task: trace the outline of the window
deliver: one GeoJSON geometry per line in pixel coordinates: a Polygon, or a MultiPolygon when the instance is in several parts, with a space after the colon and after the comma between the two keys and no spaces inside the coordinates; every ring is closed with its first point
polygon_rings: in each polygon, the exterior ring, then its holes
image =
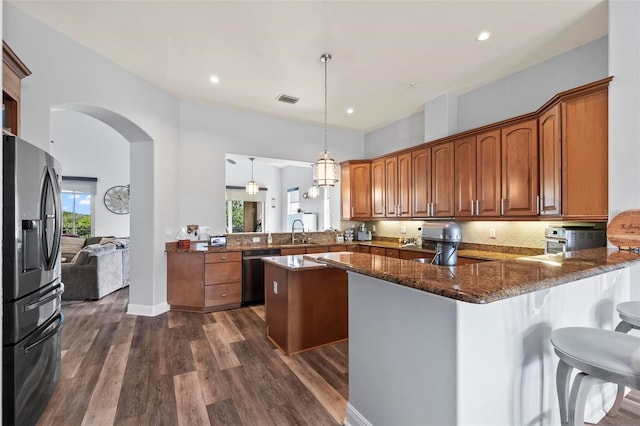
{"type": "Polygon", "coordinates": [[[298,187],[294,188],[291,188],[287,190],[288,213],[289,214],[293,214],[297,213],[300,207],[299,196],[299,188],[298,187]]]}
{"type": "Polygon", "coordinates": [[[94,226],[93,220],[94,212],[94,197],[96,193],[96,188],[97,178],[85,177],[62,177],[62,189],[63,233],[68,234],[74,234],[86,237],[91,237],[94,226]]]}
{"type": "Polygon", "coordinates": [[[226,189],[225,217],[226,233],[249,232],[262,232],[265,213],[264,207],[266,200],[267,188],[260,188],[258,194],[252,195],[247,194],[244,187],[227,186],[226,189]]]}

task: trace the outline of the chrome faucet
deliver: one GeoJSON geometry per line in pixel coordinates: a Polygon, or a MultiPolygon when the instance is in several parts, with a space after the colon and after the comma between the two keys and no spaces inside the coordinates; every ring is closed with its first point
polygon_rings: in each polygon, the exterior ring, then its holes
{"type": "Polygon", "coordinates": [[[292,224],[291,234],[292,232],[291,239],[291,243],[294,244],[295,242],[295,238],[294,233],[296,229],[295,224],[296,226],[296,222],[298,222],[301,224],[301,228],[297,228],[302,230],[303,233],[304,231],[304,223],[299,219],[295,219],[292,224]]]}

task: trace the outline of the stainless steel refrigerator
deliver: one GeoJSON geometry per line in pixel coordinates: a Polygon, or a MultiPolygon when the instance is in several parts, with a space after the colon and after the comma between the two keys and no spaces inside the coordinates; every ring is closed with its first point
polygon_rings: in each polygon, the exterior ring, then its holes
{"type": "Polygon", "coordinates": [[[34,425],[46,406],[60,375],[61,363],[61,332],[64,319],[61,308],[61,295],[64,290],[60,275],[60,246],[62,223],[59,163],[46,152],[14,136],[3,135],[3,234],[2,238],[3,324],[2,424],[7,425],[34,425]]]}

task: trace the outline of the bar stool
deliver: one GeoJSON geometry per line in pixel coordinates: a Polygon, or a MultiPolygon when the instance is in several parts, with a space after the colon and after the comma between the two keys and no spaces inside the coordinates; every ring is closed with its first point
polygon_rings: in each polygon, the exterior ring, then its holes
{"type": "MultiPolygon", "coordinates": [[[[640,301],[631,301],[618,304],[617,309],[621,320],[614,331],[626,333],[633,329],[640,329],[640,301]]],[[[617,395],[615,401],[608,414],[615,415],[617,412],[624,398],[625,389],[625,385],[618,385],[617,395]]]]}
{"type": "Polygon", "coordinates": [[[617,310],[621,319],[621,321],[617,326],[615,330],[620,332],[627,333],[632,329],[640,329],[640,301],[630,301],[628,302],[624,302],[617,305],[617,310]]]}
{"type": "Polygon", "coordinates": [[[590,388],[593,384],[612,383],[636,389],[640,389],[640,338],[635,336],[613,331],[582,327],[568,327],[554,330],[551,336],[551,342],[560,360],[557,369],[556,382],[560,409],[561,425],[583,426],[585,402],[590,388]],[[574,368],[580,371],[571,385],[571,373],[574,368]]]}

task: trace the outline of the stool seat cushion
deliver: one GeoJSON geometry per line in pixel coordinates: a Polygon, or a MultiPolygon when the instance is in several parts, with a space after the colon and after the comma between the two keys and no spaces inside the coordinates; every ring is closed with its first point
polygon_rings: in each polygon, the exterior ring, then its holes
{"type": "Polygon", "coordinates": [[[624,383],[636,389],[640,388],[640,338],[635,336],[613,331],[582,327],[567,327],[552,331],[551,341],[559,357],[569,365],[591,375],[620,384],[624,383]]]}
{"type": "Polygon", "coordinates": [[[632,301],[628,302],[624,302],[617,305],[617,309],[619,313],[620,318],[624,321],[635,326],[640,328],[640,301],[632,301]]]}

